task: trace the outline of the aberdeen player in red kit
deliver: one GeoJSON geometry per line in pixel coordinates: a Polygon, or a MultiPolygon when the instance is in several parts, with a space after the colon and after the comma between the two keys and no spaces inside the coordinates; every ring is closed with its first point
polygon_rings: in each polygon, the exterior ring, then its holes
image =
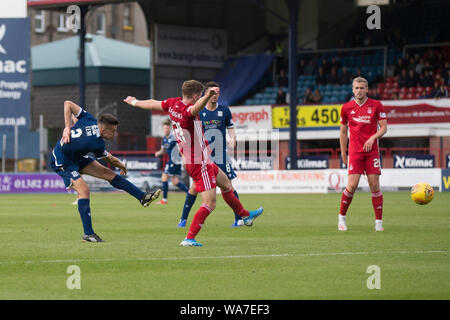
{"type": "Polygon", "coordinates": [[[212,97],[218,93],[219,87],[208,88],[204,96],[200,96],[205,88],[200,82],[194,80],[184,81],[182,88],[182,97],[167,99],[163,101],[151,100],[139,100],[129,95],[124,101],[132,106],[152,110],[162,110],[168,112],[171,119],[175,137],[183,159],[186,170],[195,183],[195,190],[202,196],[202,204],[196,212],[186,237],[179,245],[184,246],[202,246],[195,239],[208,215],[214,210],[216,203],[216,185],[220,188],[224,200],[232,209],[242,217],[245,225],[252,226],[253,220],[264,212],[262,208],[250,212],[244,209],[241,203],[234,193],[231,183],[226,174],[217,167],[210,159],[210,151],[202,129],[202,123],[198,115],[212,97]]]}
{"type": "Polygon", "coordinates": [[[372,195],[372,203],[375,213],[375,231],[384,231],[382,224],[383,196],[380,189],[379,178],[381,171],[378,141],[387,131],[387,121],[385,112],[382,104],[378,101],[367,97],[368,89],[368,81],[362,77],[358,77],[353,80],[352,89],[354,95],[354,99],[344,104],[341,111],[340,142],[342,161],[348,168],[348,183],[342,195],[338,223],[338,229],[342,231],[347,231],[346,216],[347,210],[350,205],[362,174],[366,174],[372,195]],[[348,128],[350,132],[349,140],[348,157],[347,156],[348,128]]]}

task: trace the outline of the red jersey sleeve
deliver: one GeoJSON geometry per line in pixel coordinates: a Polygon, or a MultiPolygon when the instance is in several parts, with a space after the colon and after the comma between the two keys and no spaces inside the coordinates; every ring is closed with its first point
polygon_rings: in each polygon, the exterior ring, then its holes
{"type": "Polygon", "coordinates": [[[340,123],[344,125],[347,125],[348,123],[348,118],[346,105],[344,104],[342,108],[341,109],[340,123]]]}
{"type": "Polygon", "coordinates": [[[168,112],[169,107],[173,105],[174,105],[178,98],[169,98],[161,102],[162,109],[167,112],[168,112]]]}
{"type": "Polygon", "coordinates": [[[378,102],[377,104],[376,119],[379,120],[386,120],[387,118],[383,105],[382,106],[381,102],[377,101],[378,102]]]}
{"type": "Polygon", "coordinates": [[[192,115],[191,110],[191,108],[194,106],[192,105],[188,106],[184,111],[184,116],[191,118],[196,118],[196,116],[192,115]]]}

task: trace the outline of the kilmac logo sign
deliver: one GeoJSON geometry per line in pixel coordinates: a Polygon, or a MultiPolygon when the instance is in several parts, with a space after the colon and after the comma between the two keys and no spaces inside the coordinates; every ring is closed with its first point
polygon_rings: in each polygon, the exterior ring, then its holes
{"type": "Polygon", "coordinates": [[[20,18],[4,19],[0,18],[0,133],[7,133],[3,131],[14,126],[18,125],[28,130],[30,115],[30,26],[28,18],[20,18]]]}
{"type": "Polygon", "coordinates": [[[0,28],[0,53],[5,54],[6,54],[6,50],[4,48],[1,44],[1,40],[3,39],[4,35],[5,35],[6,29],[5,25],[1,25],[0,28]]]}
{"type": "Polygon", "coordinates": [[[394,168],[399,168],[403,169],[410,168],[434,168],[435,166],[435,159],[434,155],[400,155],[394,154],[394,168]]]}
{"type": "MultiPolygon", "coordinates": [[[[26,60],[3,60],[1,55],[0,57],[0,73],[26,73],[26,60]]],[[[5,24],[1,24],[0,27],[0,54],[4,55],[8,54],[5,48],[2,44],[2,41],[5,36],[7,29],[5,24]]]]}

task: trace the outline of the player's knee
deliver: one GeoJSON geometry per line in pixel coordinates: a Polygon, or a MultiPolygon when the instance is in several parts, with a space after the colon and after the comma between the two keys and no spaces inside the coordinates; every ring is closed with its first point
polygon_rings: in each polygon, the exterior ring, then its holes
{"type": "Polygon", "coordinates": [[[226,192],[230,190],[231,188],[232,190],[232,185],[230,181],[228,181],[224,183],[219,186],[222,192],[226,192]]]}
{"type": "Polygon", "coordinates": [[[90,197],[90,191],[88,187],[86,186],[84,186],[77,189],[78,197],[82,199],[89,199],[90,197]]]}
{"type": "Polygon", "coordinates": [[[370,184],[369,186],[372,193],[380,191],[380,185],[377,183],[372,183],[374,184],[370,184]]]}
{"type": "Polygon", "coordinates": [[[216,201],[214,200],[211,200],[207,201],[203,204],[209,207],[212,212],[215,209],[216,205],[216,201]]]}
{"type": "Polygon", "coordinates": [[[353,193],[355,192],[357,188],[357,184],[351,183],[349,183],[346,188],[349,192],[353,193]]]}

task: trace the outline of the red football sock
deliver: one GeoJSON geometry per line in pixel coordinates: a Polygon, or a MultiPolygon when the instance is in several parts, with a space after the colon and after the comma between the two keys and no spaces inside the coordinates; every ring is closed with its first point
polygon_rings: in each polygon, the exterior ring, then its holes
{"type": "Polygon", "coordinates": [[[380,189],[380,191],[372,193],[372,202],[375,214],[376,219],[378,220],[382,220],[383,202],[383,195],[381,191],[380,189]]]}
{"type": "Polygon", "coordinates": [[[349,206],[350,206],[351,203],[353,198],[353,193],[349,192],[346,188],[343,193],[341,198],[340,213],[343,216],[345,216],[349,206]]]}
{"type": "Polygon", "coordinates": [[[193,220],[191,224],[186,238],[189,239],[195,239],[195,237],[199,232],[201,229],[203,225],[205,220],[212,210],[207,206],[203,204],[200,207],[195,214],[193,220]]]}
{"type": "Polygon", "coordinates": [[[247,217],[249,216],[249,212],[243,208],[243,206],[239,199],[238,199],[234,193],[232,188],[230,188],[230,189],[226,191],[222,191],[221,193],[224,200],[233,210],[236,213],[241,217],[247,217]]]}

